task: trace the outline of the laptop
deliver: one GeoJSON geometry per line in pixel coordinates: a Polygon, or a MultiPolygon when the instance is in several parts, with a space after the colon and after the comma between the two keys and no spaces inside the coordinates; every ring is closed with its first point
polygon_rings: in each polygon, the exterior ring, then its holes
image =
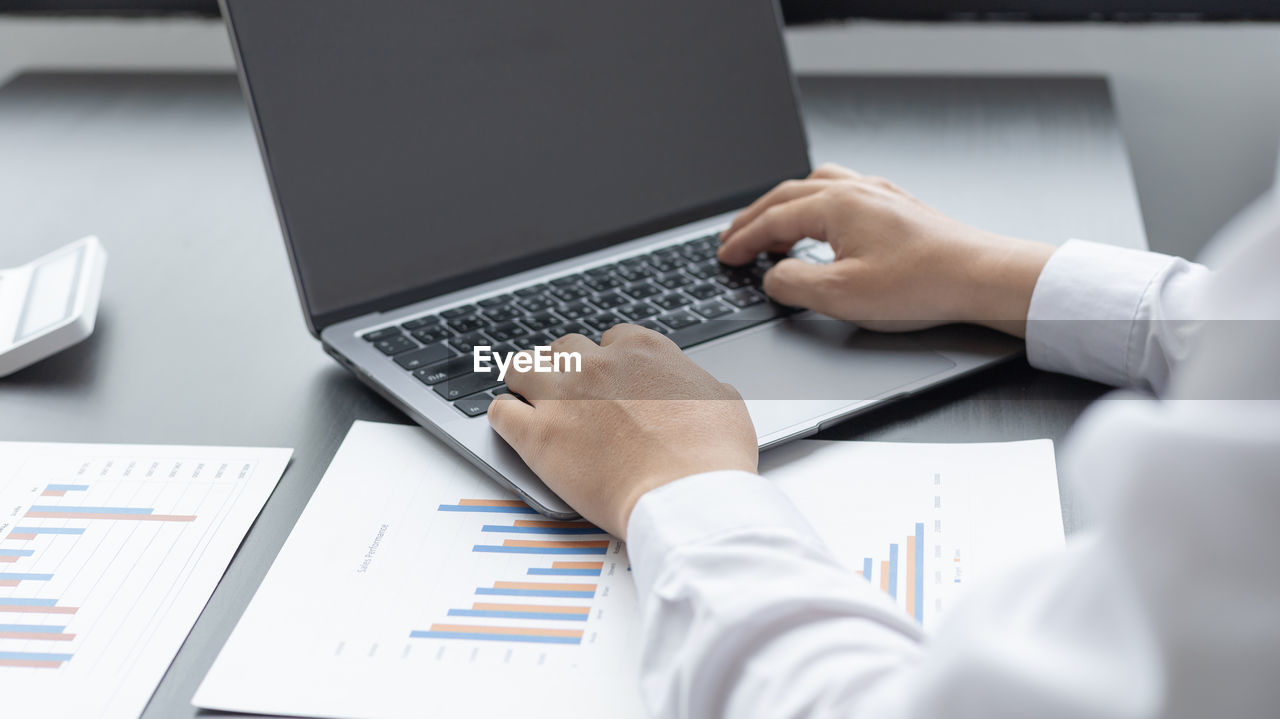
{"type": "MultiPolygon", "coordinates": [[[[771,302],[759,289],[770,258],[736,269],[715,262],[718,235],[738,210],[779,182],[811,171],[805,133],[774,0],[653,0],[643,3],[543,0],[537,3],[424,0],[221,0],[308,326],[328,353],[386,399],[542,513],[557,519],[576,516],[489,426],[483,414],[503,385],[495,372],[475,372],[473,349],[482,345],[500,353],[549,344],[554,337],[576,331],[594,339],[616,323],[635,322],[667,335],[712,375],[736,386],[748,403],[761,449],[804,436],[861,411],[1010,356],[1018,347],[985,334],[945,331],[908,335],[879,335],[771,302]]],[[[825,261],[826,246],[809,241],[794,251],[810,261],[825,261]]]]}

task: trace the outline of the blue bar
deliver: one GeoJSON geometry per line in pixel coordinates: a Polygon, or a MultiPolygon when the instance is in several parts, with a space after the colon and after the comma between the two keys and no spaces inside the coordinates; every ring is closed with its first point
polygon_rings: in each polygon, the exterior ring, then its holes
{"type": "Polygon", "coordinates": [[[898,559],[898,545],[895,543],[890,544],[889,593],[891,597],[896,598],[898,559]]]}
{"type": "Polygon", "coordinates": [[[34,550],[20,549],[0,549],[0,556],[31,556],[34,552],[34,550]]]}
{"type": "Polygon", "coordinates": [[[21,598],[0,598],[0,605],[19,606],[55,606],[58,600],[54,599],[21,598]]]}
{"type": "Polygon", "coordinates": [[[512,514],[536,514],[534,509],[527,507],[485,506],[457,505],[438,505],[438,511],[455,512],[509,513],[512,514]]]}
{"type": "Polygon", "coordinates": [[[428,638],[501,641],[568,644],[581,644],[581,638],[569,637],[487,634],[473,633],[429,631],[415,630],[410,633],[410,638],[428,638]]]}
{"type": "Polygon", "coordinates": [[[532,612],[486,610],[450,609],[447,615],[454,616],[483,617],[494,618],[561,620],[587,621],[589,613],[574,614],[560,613],[532,612]]]}
{"type": "Polygon", "coordinates": [[[37,633],[60,634],[66,628],[63,626],[39,625],[5,624],[0,624],[0,632],[14,632],[37,633]]]}
{"type": "Polygon", "coordinates": [[[864,558],[863,563],[863,575],[866,580],[874,582],[872,574],[873,563],[871,558],[864,558]]]}
{"type": "Polygon", "coordinates": [[[599,569],[570,569],[548,568],[530,568],[526,574],[534,575],[573,576],[601,576],[602,571],[599,569]]]}
{"type": "Polygon", "coordinates": [[[69,661],[73,655],[68,654],[41,653],[0,651],[0,660],[22,660],[45,661],[69,661]]]}
{"type": "Polygon", "coordinates": [[[573,535],[596,534],[604,534],[605,532],[597,528],[556,528],[522,527],[495,525],[483,525],[482,532],[492,532],[534,534],[573,535]]]}
{"type": "Polygon", "coordinates": [[[46,490],[59,491],[82,491],[90,489],[89,485],[83,484],[46,484],[46,490]]]}
{"type": "Polygon", "coordinates": [[[504,553],[521,554],[554,554],[558,555],[571,554],[577,555],[588,554],[596,554],[603,555],[607,553],[607,547],[589,548],[568,548],[516,547],[481,545],[476,545],[472,547],[474,552],[504,553]]]}
{"type": "Polygon", "coordinates": [[[33,580],[46,581],[53,579],[53,574],[14,573],[10,573],[0,572],[0,580],[33,580]]]}
{"type": "Polygon", "coordinates": [[[914,581],[915,591],[913,613],[917,621],[923,622],[924,550],[924,523],[915,523],[915,552],[914,581]]]}
{"type": "Polygon", "coordinates": [[[145,514],[152,514],[154,510],[149,508],[105,507],[83,506],[60,506],[32,505],[29,511],[38,512],[80,513],[93,514],[124,514],[128,515],[145,514]]]}
{"type": "Polygon", "coordinates": [[[554,597],[561,598],[594,598],[594,591],[539,590],[519,589],[478,588],[475,594],[486,595],[519,596],[554,597]]]}
{"type": "Polygon", "coordinates": [[[40,527],[16,527],[11,530],[11,534],[53,534],[76,535],[84,534],[84,528],[62,528],[40,527]]]}

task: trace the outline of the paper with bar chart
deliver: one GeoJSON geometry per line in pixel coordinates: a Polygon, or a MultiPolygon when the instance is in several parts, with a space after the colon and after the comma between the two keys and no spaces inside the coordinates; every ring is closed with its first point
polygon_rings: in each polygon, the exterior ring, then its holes
{"type": "MultiPolygon", "coordinates": [[[[244,712],[365,719],[393,717],[644,717],[638,683],[640,642],[638,609],[624,545],[586,523],[551,521],[539,516],[437,441],[416,427],[356,422],[256,596],[193,700],[198,707],[244,712]]],[[[992,445],[939,445],[801,442],[766,456],[767,475],[786,489],[852,571],[862,571],[928,627],[972,578],[1036,549],[1060,545],[1063,538],[1051,442],[992,445]]]]}
{"type": "Polygon", "coordinates": [[[1042,553],[1063,547],[1064,535],[1052,441],[1040,440],[999,443],[933,444],[805,440],[762,454],[760,470],[787,493],[837,556],[847,566],[893,598],[902,609],[930,630],[976,577],[990,576],[1042,553]]]}
{"type": "Polygon", "coordinates": [[[290,449],[270,449],[0,442],[0,645],[0,715],[55,717],[135,717],[141,712],[288,462],[290,449]]]}

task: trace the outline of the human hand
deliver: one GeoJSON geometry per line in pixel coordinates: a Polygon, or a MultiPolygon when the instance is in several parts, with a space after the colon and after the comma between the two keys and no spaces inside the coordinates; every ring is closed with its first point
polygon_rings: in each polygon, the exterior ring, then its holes
{"type": "Polygon", "coordinates": [[[791,258],[780,262],[764,276],[764,291],[783,304],[804,307],[875,330],[904,331],[954,322],[976,322],[1022,338],[1032,292],[1040,273],[1055,248],[1051,245],[1003,236],[966,225],[935,210],[883,178],[864,176],[837,165],[825,164],[805,179],[784,181],[744,210],[721,236],[720,261],[737,266],[754,260],[760,252],[784,253],[805,237],[828,242],[836,254],[834,263],[818,265],[791,258]]]}
{"type": "Polygon", "coordinates": [[[486,415],[494,428],[556,493],[588,519],[613,534],[625,538],[627,522],[637,500],[649,490],[699,472],[733,469],[755,472],[758,453],[754,427],[737,390],[716,380],[660,333],[625,323],[605,331],[599,345],[576,333],[554,340],[551,351],[581,353],[581,372],[508,372],[507,387],[527,401],[506,394],[496,398],[486,415]]]}

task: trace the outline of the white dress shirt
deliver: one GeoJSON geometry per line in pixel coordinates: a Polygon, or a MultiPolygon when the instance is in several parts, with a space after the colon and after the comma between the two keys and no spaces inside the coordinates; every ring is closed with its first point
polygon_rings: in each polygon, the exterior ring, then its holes
{"type": "Polygon", "coordinates": [[[971,589],[930,637],[873,585],[842,568],[781,491],[753,473],[715,472],[688,477],[644,495],[630,518],[627,542],[642,603],[645,637],[642,690],[652,715],[676,718],[902,717],[1001,718],[1280,717],[1280,239],[1280,193],[1274,191],[1226,229],[1203,258],[1213,271],[1178,258],[1071,240],[1053,255],[1037,282],[1029,312],[1026,350],[1033,366],[1133,388],[1109,395],[1086,412],[1066,443],[1062,470],[1099,508],[1096,526],[1070,537],[1065,550],[971,589]]]}

